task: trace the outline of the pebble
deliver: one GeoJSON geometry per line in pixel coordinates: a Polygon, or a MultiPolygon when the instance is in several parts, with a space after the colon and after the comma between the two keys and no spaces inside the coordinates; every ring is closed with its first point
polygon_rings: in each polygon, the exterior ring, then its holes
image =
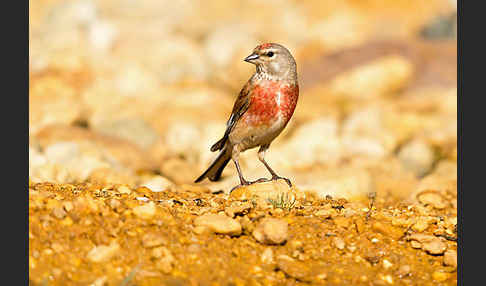
{"type": "Polygon", "coordinates": [[[392,267],[393,265],[389,260],[385,259],[383,259],[382,264],[383,262],[383,267],[384,269],[388,269],[392,267]]]}
{"type": "Polygon", "coordinates": [[[420,242],[416,241],[411,241],[411,247],[415,249],[418,249],[422,248],[422,244],[420,242]]]}
{"type": "Polygon", "coordinates": [[[450,274],[445,272],[439,271],[435,271],[432,275],[432,277],[435,281],[440,282],[446,281],[450,276],[450,274]]]}
{"type": "Polygon", "coordinates": [[[252,204],[249,202],[247,202],[240,205],[234,205],[225,208],[225,212],[229,217],[233,218],[237,215],[242,215],[247,214],[252,207],[252,204]]]}
{"type": "Polygon", "coordinates": [[[116,211],[116,210],[120,208],[122,204],[121,203],[118,199],[110,199],[108,202],[109,206],[114,210],[116,211]]]}
{"type": "Polygon", "coordinates": [[[289,276],[301,281],[306,282],[312,282],[311,271],[310,267],[306,263],[296,260],[286,255],[281,255],[277,257],[277,264],[279,269],[289,276]]]}
{"type": "Polygon", "coordinates": [[[408,265],[403,265],[399,267],[397,274],[400,276],[404,276],[408,275],[411,271],[411,267],[408,265]]]}
{"type": "Polygon", "coordinates": [[[67,201],[63,203],[63,207],[66,212],[68,212],[72,211],[74,207],[72,202],[68,201],[67,201]]]}
{"type": "Polygon", "coordinates": [[[262,263],[266,264],[270,264],[274,262],[273,252],[271,248],[269,247],[262,252],[261,259],[262,263]]]}
{"type": "Polygon", "coordinates": [[[172,182],[165,178],[161,176],[156,176],[140,185],[149,189],[154,192],[159,192],[164,191],[170,188],[173,184],[172,182]]]}
{"type": "Polygon", "coordinates": [[[384,275],[382,278],[383,280],[389,284],[393,284],[393,282],[394,284],[393,279],[391,275],[384,275]]]}
{"type": "Polygon", "coordinates": [[[457,268],[457,251],[450,249],[444,253],[444,257],[443,261],[445,265],[455,267],[453,268],[457,268]]]}
{"type": "Polygon", "coordinates": [[[149,234],[145,234],[142,238],[142,245],[146,248],[150,248],[168,244],[167,243],[167,240],[163,237],[159,235],[152,233],[147,233],[149,234]]]}
{"type": "Polygon", "coordinates": [[[443,254],[446,250],[447,249],[447,245],[438,238],[436,238],[432,240],[431,241],[422,243],[422,249],[426,251],[426,252],[430,254],[437,255],[443,254]]]}
{"type": "Polygon", "coordinates": [[[381,233],[391,237],[392,238],[396,240],[400,239],[403,235],[404,234],[404,230],[403,229],[398,227],[394,227],[394,226],[379,222],[375,222],[372,226],[373,230],[381,233]]]}
{"type": "Polygon", "coordinates": [[[217,233],[230,235],[233,236],[237,236],[241,234],[242,230],[241,226],[239,222],[225,215],[208,213],[210,214],[205,214],[195,219],[194,223],[196,227],[206,227],[213,232],[217,233]]]}
{"type": "Polygon", "coordinates": [[[410,240],[420,242],[420,243],[430,241],[434,239],[435,238],[433,235],[417,233],[415,233],[411,235],[406,239],[410,240]]]}
{"type": "Polygon", "coordinates": [[[128,187],[124,185],[120,185],[117,189],[118,192],[122,194],[129,194],[131,193],[131,189],[128,187]]]}
{"type": "Polygon", "coordinates": [[[423,232],[424,231],[428,228],[429,224],[426,220],[421,219],[415,223],[412,227],[412,230],[419,232],[423,232]]]}
{"type": "Polygon", "coordinates": [[[59,219],[63,219],[67,214],[65,210],[61,207],[55,207],[52,211],[52,215],[57,218],[59,219]]]}
{"type": "Polygon", "coordinates": [[[196,226],[195,228],[194,226],[193,232],[196,234],[200,235],[204,233],[209,232],[209,231],[208,227],[202,226],[196,226]]]}
{"type": "Polygon", "coordinates": [[[230,197],[237,200],[251,200],[255,199],[258,204],[266,205],[268,199],[276,200],[276,198],[282,197],[286,198],[287,197],[291,198],[295,197],[297,199],[303,197],[305,194],[298,192],[294,189],[289,187],[289,185],[283,180],[277,180],[275,181],[265,182],[256,184],[252,184],[247,186],[243,186],[236,189],[231,192],[230,197]]]}
{"type": "Polygon", "coordinates": [[[443,209],[447,206],[446,205],[441,195],[436,191],[430,190],[425,190],[427,191],[423,191],[416,195],[419,202],[425,205],[430,205],[437,209],[443,209]]]}
{"type": "Polygon", "coordinates": [[[111,258],[119,251],[120,247],[117,242],[114,242],[109,245],[102,245],[96,246],[92,249],[91,249],[87,255],[87,259],[93,262],[105,262],[109,260],[111,258]]]}
{"type": "Polygon", "coordinates": [[[156,267],[162,271],[163,273],[168,274],[173,270],[173,267],[175,263],[175,259],[169,249],[165,247],[159,247],[158,250],[160,253],[160,258],[156,263],[156,267]]]}
{"type": "Polygon", "coordinates": [[[338,237],[334,237],[333,240],[332,240],[335,247],[341,250],[344,249],[345,245],[345,243],[342,238],[338,237]]]}
{"type": "Polygon", "coordinates": [[[431,146],[424,142],[420,140],[413,140],[402,147],[397,155],[399,160],[401,161],[405,168],[413,172],[418,176],[422,176],[428,172],[432,167],[435,159],[434,152],[431,146]]]}
{"type": "Polygon", "coordinates": [[[272,218],[267,218],[262,220],[262,222],[257,226],[253,232],[253,236],[258,242],[266,244],[282,244],[286,242],[288,237],[288,223],[284,220],[272,218]]]}
{"type": "Polygon", "coordinates": [[[148,219],[152,218],[155,214],[156,212],[156,208],[154,203],[152,202],[150,202],[144,205],[133,207],[133,213],[137,216],[143,219],[148,219]]]}
{"type": "Polygon", "coordinates": [[[57,243],[52,243],[51,247],[55,252],[59,253],[63,251],[64,249],[64,248],[61,244],[57,243]]]}
{"type": "Polygon", "coordinates": [[[442,254],[446,251],[447,247],[446,243],[445,243],[439,238],[435,236],[431,235],[424,234],[418,233],[414,233],[408,237],[408,240],[412,240],[412,247],[415,248],[421,248],[427,252],[428,253],[434,255],[438,255],[442,254]],[[418,243],[414,243],[415,240],[418,243]],[[419,246],[420,243],[420,247],[419,246]]]}
{"type": "Polygon", "coordinates": [[[314,213],[315,216],[318,216],[322,218],[327,218],[331,217],[331,211],[327,209],[321,209],[314,213]]]}

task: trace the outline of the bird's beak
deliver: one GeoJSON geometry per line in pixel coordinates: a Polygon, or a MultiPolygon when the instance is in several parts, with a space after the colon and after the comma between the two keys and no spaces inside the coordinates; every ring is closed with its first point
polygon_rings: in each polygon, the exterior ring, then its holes
{"type": "Polygon", "coordinates": [[[245,58],[244,61],[248,62],[253,63],[253,61],[259,58],[259,55],[258,55],[254,53],[250,55],[245,58]]]}

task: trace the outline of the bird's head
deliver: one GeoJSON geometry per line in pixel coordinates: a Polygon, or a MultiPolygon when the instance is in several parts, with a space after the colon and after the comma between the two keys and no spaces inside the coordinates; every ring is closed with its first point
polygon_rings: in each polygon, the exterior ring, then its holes
{"type": "Polygon", "coordinates": [[[284,79],[292,77],[296,77],[296,64],[294,59],[290,52],[282,45],[274,43],[266,43],[258,46],[254,49],[252,54],[245,58],[244,61],[255,64],[258,73],[270,78],[284,79]]]}

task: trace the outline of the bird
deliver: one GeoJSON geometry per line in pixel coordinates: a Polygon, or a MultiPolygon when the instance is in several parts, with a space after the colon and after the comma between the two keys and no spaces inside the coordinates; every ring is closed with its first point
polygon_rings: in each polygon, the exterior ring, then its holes
{"type": "Polygon", "coordinates": [[[266,43],[256,46],[251,54],[243,60],[256,66],[256,70],[241,90],[235,102],[230,116],[226,124],[226,130],[221,139],[210,148],[211,152],[219,151],[218,155],[205,172],[195,180],[195,184],[207,178],[211,181],[220,181],[222,172],[231,159],[234,163],[241,183],[230,190],[232,191],[241,186],[249,185],[258,182],[267,182],[273,180],[284,179],[291,188],[292,182],[287,178],[279,176],[269,165],[265,160],[265,155],[272,142],[285,128],[292,116],[296,107],[299,95],[299,90],[296,61],[288,49],[277,43],[266,43]],[[272,175],[271,179],[262,178],[252,182],[245,179],[240,168],[239,159],[240,152],[259,147],[258,158],[272,175]]]}

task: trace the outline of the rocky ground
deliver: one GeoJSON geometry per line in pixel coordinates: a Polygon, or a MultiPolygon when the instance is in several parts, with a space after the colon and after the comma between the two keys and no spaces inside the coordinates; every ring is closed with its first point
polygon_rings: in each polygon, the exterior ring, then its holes
{"type": "MultiPolygon", "coordinates": [[[[29,118],[29,278],[32,285],[291,285],[295,284],[350,285],[455,285],[457,281],[457,56],[453,1],[265,1],[88,1],[48,1],[30,1],[29,26],[30,53],[29,118]],[[241,60],[258,44],[269,41],[284,43],[296,57],[301,89],[299,101],[292,121],[272,145],[265,158],[280,175],[291,178],[294,189],[281,182],[263,183],[229,192],[239,181],[233,164],[228,165],[221,182],[192,183],[216,156],[208,149],[222,134],[237,93],[255,69],[241,60]]],[[[268,174],[253,150],[242,154],[241,163],[245,176],[252,181],[268,174]]]]}
{"type": "Polygon", "coordinates": [[[215,193],[205,187],[183,185],[156,193],[145,187],[131,188],[125,185],[65,184],[38,183],[30,185],[29,196],[30,232],[30,276],[32,285],[291,285],[310,283],[318,285],[452,285],[457,283],[457,213],[455,192],[451,191],[441,195],[434,191],[424,191],[417,196],[420,203],[413,205],[404,204],[391,197],[371,197],[366,201],[351,201],[341,198],[314,198],[279,181],[235,190],[229,196],[221,192],[215,193]]]}

